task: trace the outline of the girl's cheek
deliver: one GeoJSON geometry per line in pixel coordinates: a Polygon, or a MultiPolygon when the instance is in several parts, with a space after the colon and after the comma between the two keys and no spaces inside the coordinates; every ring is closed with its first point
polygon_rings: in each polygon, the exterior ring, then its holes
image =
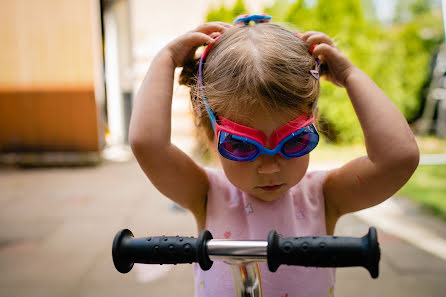
{"type": "Polygon", "coordinates": [[[232,179],[233,182],[238,183],[243,183],[247,182],[252,179],[253,175],[255,175],[255,171],[254,162],[238,162],[226,159],[219,154],[220,161],[224,171],[228,178],[232,179]]]}
{"type": "Polygon", "coordinates": [[[282,168],[286,168],[287,173],[289,177],[294,179],[296,178],[300,180],[303,176],[307,172],[309,163],[309,154],[304,156],[297,158],[286,160],[285,163],[282,168]]]}

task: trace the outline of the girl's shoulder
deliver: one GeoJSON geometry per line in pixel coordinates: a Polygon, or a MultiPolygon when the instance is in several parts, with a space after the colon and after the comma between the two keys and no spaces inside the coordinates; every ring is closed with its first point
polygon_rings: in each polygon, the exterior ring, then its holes
{"type": "Polygon", "coordinates": [[[209,186],[208,194],[214,192],[223,191],[229,191],[234,190],[236,189],[226,176],[223,170],[215,168],[204,167],[204,169],[206,173],[208,178],[209,186]]]}
{"type": "Polygon", "coordinates": [[[208,178],[209,183],[211,184],[220,183],[224,183],[227,181],[228,181],[225,174],[224,175],[224,171],[220,169],[208,167],[204,167],[204,169],[208,178]]]}

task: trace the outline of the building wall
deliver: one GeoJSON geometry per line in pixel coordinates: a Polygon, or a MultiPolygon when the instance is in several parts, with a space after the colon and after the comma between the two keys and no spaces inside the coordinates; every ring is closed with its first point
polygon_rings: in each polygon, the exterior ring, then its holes
{"type": "Polygon", "coordinates": [[[100,68],[100,27],[99,1],[87,0],[68,1],[48,0],[0,0],[0,152],[17,151],[98,151],[101,146],[100,114],[97,100],[95,95],[101,87],[98,83],[100,68]]]}

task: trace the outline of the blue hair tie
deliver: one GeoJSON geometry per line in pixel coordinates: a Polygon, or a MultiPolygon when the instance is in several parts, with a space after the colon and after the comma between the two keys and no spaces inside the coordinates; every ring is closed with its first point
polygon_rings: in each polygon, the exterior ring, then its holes
{"type": "Polygon", "coordinates": [[[233,23],[236,24],[242,24],[240,23],[247,25],[252,21],[256,23],[256,24],[261,23],[267,23],[273,18],[265,13],[261,13],[263,14],[256,14],[250,15],[246,14],[238,16],[234,21],[233,23]]]}

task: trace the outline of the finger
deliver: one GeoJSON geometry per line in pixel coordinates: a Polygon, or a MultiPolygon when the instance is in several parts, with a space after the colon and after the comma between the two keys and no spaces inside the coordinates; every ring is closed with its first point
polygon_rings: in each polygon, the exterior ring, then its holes
{"type": "Polygon", "coordinates": [[[214,39],[215,39],[223,33],[217,32],[212,32],[212,33],[207,36],[209,36],[214,39]]]}
{"type": "Polygon", "coordinates": [[[214,24],[214,23],[222,26],[226,28],[226,30],[229,29],[233,28],[235,26],[232,24],[218,21],[214,21],[216,22],[211,22],[206,24],[212,24],[210,23],[214,24]]]}
{"type": "Polygon", "coordinates": [[[325,43],[323,43],[315,46],[313,50],[312,55],[315,58],[320,58],[322,63],[324,61],[326,57],[333,57],[338,55],[339,54],[336,48],[325,43]]]}
{"type": "Polygon", "coordinates": [[[198,32],[191,32],[186,35],[186,40],[185,44],[189,44],[191,48],[197,48],[203,45],[208,44],[215,42],[214,38],[204,33],[198,32]]]}
{"type": "Polygon", "coordinates": [[[314,31],[308,31],[304,33],[303,33],[301,38],[305,41],[311,36],[317,34],[321,33],[322,32],[314,31]]]}
{"type": "Polygon", "coordinates": [[[335,45],[330,37],[323,33],[318,33],[312,35],[307,38],[306,42],[311,46],[315,44],[320,44],[324,43],[329,45],[333,47],[335,47],[335,45]]]}
{"type": "Polygon", "coordinates": [[[230,23],[220,22],[216,22],[224,26],[229,29],[234,27],[234,25],[230,23]]]}
{"type": "Polygon", "coordinates": [[[199,26],[194,30],[192,31],[196,32],[200,32],[206,34],[210,34],[214,32],[221,32],[221,33],[231,28],[221,22],[209,22],[211,23],[206,23],[199,26]]]}

